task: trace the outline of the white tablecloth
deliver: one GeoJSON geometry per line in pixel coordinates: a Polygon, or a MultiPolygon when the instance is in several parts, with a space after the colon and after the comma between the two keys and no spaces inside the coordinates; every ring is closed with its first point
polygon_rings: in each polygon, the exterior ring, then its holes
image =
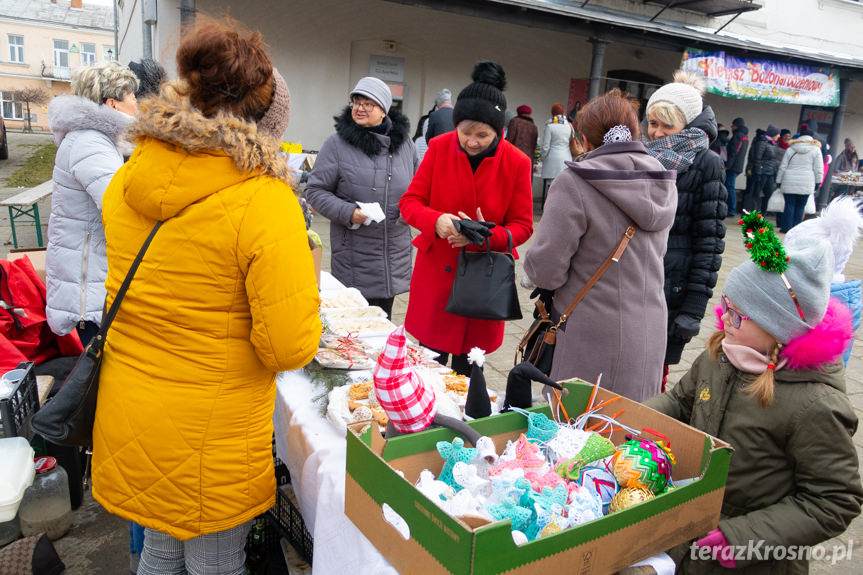
{"type": "MultiPolygon", "coordinates": [[[[345,575],[349,573],[369,573],[392,575],[398,574],[344,514],[346,454],[345,431],[337,428],[323,416],[312,400],[321,393],[302,371],[282,372],[277,379],[278,390],[274,415],[274,422],[277,456],[288,465],[292,483],[306,526],[314,540],[313,575],[345,575]]],[[[323,270],[321,280],[322,291],[345,287],[329,273],[323,270]]]]}

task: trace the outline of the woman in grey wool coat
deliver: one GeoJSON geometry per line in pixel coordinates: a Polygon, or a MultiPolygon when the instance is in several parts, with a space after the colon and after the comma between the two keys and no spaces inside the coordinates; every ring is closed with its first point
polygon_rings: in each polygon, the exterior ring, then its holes
{"type": "Polygon", "coordinates": [[[411,277],[411,236],[409,226],[401,219],[398,204],[411,181],[419,163],[414,143],[411,139],[408,119],[392,107],[392,94],[385,82],[373,77],[364,77],[350,93],[350,103],[336,119],[336,133],[325,141],[319,153],[305,190],[307,200],[314,210],[330,220],[331,272],[344,285],[357,288],[372,305],[379,305],[390,316],[395,295],[408,291],[411,277]],[[374,221],[357,203],[379,204],[384,216],[382,221],[374,221]]]}

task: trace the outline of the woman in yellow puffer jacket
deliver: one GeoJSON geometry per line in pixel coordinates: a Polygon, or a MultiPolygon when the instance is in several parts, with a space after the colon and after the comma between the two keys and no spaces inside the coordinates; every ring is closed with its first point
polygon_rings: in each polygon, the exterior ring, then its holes
{"type": "Polygon", "coordinates": [[[103,198],[103,213],[109,268],[106,284],[109,306],[139,249],[156,222],[164,221],[144,256],[108,334],[103,360],[94,435],[93,495],[108,511],[145,525],[145,542],[138,573],[243,574],[243,545],[252,519],[274,505],[276,487],[270,447],[277,371],[300,368],[314,357],[321,331],[318,292],[301,209],[289,182],[286,162],[277,155],[277,142],[287,126],[290,105],[287,86],[268,58],[260,33],[244,35],[231,26],[210,22],[186,37],[176,52],[180,80],[165,85],[160,95],[140,102],[141,112],[130,129],[138,147],[113,179],[103,198]]]}

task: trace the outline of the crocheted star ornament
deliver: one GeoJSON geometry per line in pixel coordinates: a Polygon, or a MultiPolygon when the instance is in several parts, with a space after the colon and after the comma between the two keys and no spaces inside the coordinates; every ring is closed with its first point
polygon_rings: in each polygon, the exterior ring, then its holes
{"type": "Polygon", "coordinates": [[[780,240],[775,235],[773,225],[766,220],[758,211],[747,212],[738,222],[740,226],[745,245],[753,262],[764,270],[782,273],[787,269],[789,259],[780,240]]]}
{"type": "Polygon", "coordinates": [[[559,427],[557,423],[549,418],[543,413],[531,412],[518,408],[513,407],[511,409],[527,417],[528,425],[526,435],[529,440],[534,440],[545,443],[552,439],[558,433],[559,427]]]}
{"type": "Polygon", "coordinates": [[[453,468],[456,462],[460,462],[469,463],[476,455],[476,448],[464,448],[464,440],[460,437],[455,437],[451,443],[444,441],[437,442],[436,446],[439,454],[446,461],[437,480],[442,481],[457,491],[461,490],[462,486],[457,483],[453,476],[453,468]]]}

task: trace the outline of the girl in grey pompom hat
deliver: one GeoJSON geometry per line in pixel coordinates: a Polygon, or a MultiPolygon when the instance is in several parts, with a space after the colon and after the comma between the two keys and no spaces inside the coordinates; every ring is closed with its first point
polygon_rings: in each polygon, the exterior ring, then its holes
{"type": "Polygon", "coordinates": [[[834,261],[829,244],[821,239],[805,239],[782,246],[763,217],[755,211],[739,221],[752,259],[731,270],[724,287],[720,330],[710,337],[707,348],[673,389],[644,403],[648,406],[725,441],[733,447],[718,529],[669,553],[680,558],[676,572],[688,574],[714,573],[734,568],[736,573],[808,573],[808,559],[802,555],[763,553],[757,556],[743,556],[733,552],[759,542],[783,551],[793,545],[813,546],[842,533],[860,512],[863,495],[853,437],[858,419],[846,394],[841,352],[853,336],[849,310],[836,300],[829,300],[829,286],[834,261]]]}

